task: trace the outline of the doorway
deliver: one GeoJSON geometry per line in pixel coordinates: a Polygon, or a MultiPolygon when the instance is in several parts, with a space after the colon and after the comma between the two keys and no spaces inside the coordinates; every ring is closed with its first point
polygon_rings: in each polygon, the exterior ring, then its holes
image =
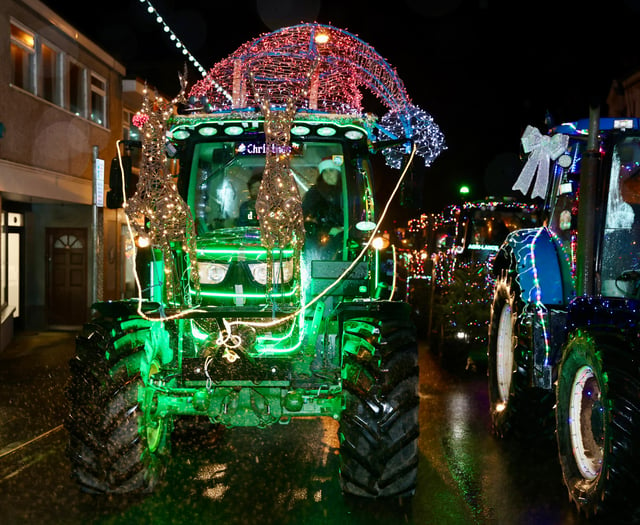
{"type": "Polygon", "coordinates": [[[88,308],[87,307],[87,230],[83,228],[46,228],[46,237],[47,277],[46,281],[47,293],[47,321],[50,326],[77,326],[82,324],[86,321],[88,308]]]}

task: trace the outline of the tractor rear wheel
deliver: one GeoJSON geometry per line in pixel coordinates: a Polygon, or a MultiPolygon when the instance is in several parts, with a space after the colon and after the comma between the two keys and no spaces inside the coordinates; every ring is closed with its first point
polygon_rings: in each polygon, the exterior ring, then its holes
{"type": "Polygon", "coordinates": [[[640,459],[633,452],[640,430],[640,369],[633,353],[622,341],[593,337],[583,332],[576,332],[564,349],[558,376],[556,414],[558,452],[565,485],[578,510],[588,516],[605,514],[610,518],[617,516],[622,520],[637,523],[638,516],[628,516],[637,506],[637,496],[640,486],[636,473],[640,470],[640,459]]]}
{"type": "Polygon", "coordinates": [[[411,496],[415,491],[418,461],[418,404],[418,356],[415,329],[407,317],[401,320],[360,318],[344,321],[344,335],[345,365],[343,370],[344,386],[346,393],[346,406],[340,422],[340,481],[343,493],[370,498],[379,498],[411,496]]]}

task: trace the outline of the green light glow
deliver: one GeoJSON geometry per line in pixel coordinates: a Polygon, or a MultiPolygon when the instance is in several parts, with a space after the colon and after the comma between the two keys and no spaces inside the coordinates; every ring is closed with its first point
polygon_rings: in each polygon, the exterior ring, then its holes
{"type": "MultiPolygon", "coordinates": [[[[244,255],[262,255],[266,256],[267,252],[266,249],[259,248],[255,249],[244,249],[240,248],[228,249],[221,249],[217,248],[211,249],[198,248],[196,251],[197,255],[235,255],[239,254],[244,255]]],[[[293,249],[282,250],[282,255],[287,256],[293,255],[294,251],[293,249]]],[[[280,255],[281,251],[278,249],[273,249],[273,255],[280,255]]]]}
{"type": "Polygon", "coordinates": [[[321,127],[316,130],[317,134],[324,137],[327,137],[335,135],[336,131],[335,129],[330,127],[324,126],[325,127],[321,127]]]}
{"type": "Polygon", "coordinates": [[[310,130],[307,126],[298,125],[291,128],[291,133],[298,136],[303,136],[309,134],[310,130]]]}
{"type": "Polygon", "coordinates": [[[292,335],[295,328],[300,319],[300,316],[298,319],[293,321],[289,330],[285,335],[279,337],[267,336],[258,336],[256,341],[263,343],[266,341],[279,342],[290,337],[292,335]]]}
{"type": "Polygon", "coordinates": [[[304,335],[304,331],[300,329],[299,334],[299,339],[297,343],[293,346],[288,348],[280,349],[272,348],[258,349],[257,352],[258,355],[280,354],[284,354],[293,352],[297,350],[302,344],[303,339],[304,335]]]}
{"type": "Polygon", "coordinates": [[[191,323],[191,331],[194,338],[198,340],[202,341],[206,340],[209,336],[210,335],[206,332],[202,331],[192,320],[191,323]]]}
{"type": "MultiPolygon", "coordinates": [[[[240,298],[266,298],[268,294],[260,294],[250,293],[238,294],[230,292],[213,292],[201,291],[200,296],[211,297],[240,298]]],[[[273,297],[290,297],[296,294],[298,290],[298,285],[292,290],[287,292],[277,293],[271,293],[270,296],[273,297]]],[[[192,295],[196,293],[193,290],[192,295]]]]}
{"type": "Polygon", "coordinates": [[[173,132],[173,138],[174,138],[178,140],[183,140],[189,137],[190,136],[190,132],[184,129],[179,129],[173,132]]]}
{"type": "Polygon", "coordinates": [[[215,127],[211,126],[209,127],[202,127],[198,129],[198,133],[203,136],[212,136],[216,134],[217,133],[217,129],[215,127]]]}

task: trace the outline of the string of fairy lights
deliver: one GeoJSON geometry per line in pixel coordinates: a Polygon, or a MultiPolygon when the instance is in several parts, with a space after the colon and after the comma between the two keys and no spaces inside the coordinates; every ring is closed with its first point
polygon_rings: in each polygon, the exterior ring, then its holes
{"type": "Polygon", "coordinates": [[[138,313],[149,320],[165,320],[179,317],[196,308],[191,303],[191,290],[174,289],[173,282],[198,289],[198,276],[194,224],[189,208],[178,193],[167,165],[166,140],[168,123],[177,104],[183,104],[193,112],[234,111],[259,111],[264,119],[266,140],[277,148],[267,148],[265,170],[256,205],[262,233],[262,243],[268,254],[268,282],[272,283],[271,255],[274,249],[293,244],[299,251],[304,241],[304,226],[299,193],[288,169],[288,155],[272,153],[285,151],[290,139],[290,128],[296,111],[306,110],[371,119],[363,116],[361,87],[368,87],[391,111],[383,126],[378,126],[385,138],[406,137],[407,144],[385,150],[388,164],[400,168],[399,158],[410,152],[410,157],[370,239],[348,269],[322,293],[290,315],[263,323],[223,320],[225,328],[219,335],[216,344],[232,352],[241,343],[231,329],[236,325],[268,327],[287,322],[336,287],[367,251],[416,152],[424,158],[427,166],[444,148],[444,137],[430,115],[411,104],[403,84],[387,63],[373,48],[350,33],[318,24],[303,24],[270,33],[243,45],[234,53],[206,72],[168,25],[149,0],[140,0],[178,49],[203,76],[186,95],[186,73],[181,79],[181,92],[170,102],[145,94],[143,106],[133,121],[143,132],[143,160],[136,193],[125,205],[128,223],[139,235],[149,234],[155,249],[160,248],[163,255],[165,292],[170,305],[182,309],[178,314],[152,319],[144,314],[140,303],[138,313]],[[182,265],[172,254],[177,246],[184,255],[182,265]],[[408,142],[414,144],[408,152],[408,142]]]}
{"type": "Polygon", "coordinates": [[[375,50],[355,35],[331,26],[313,23],[287,27],[259,37],[242,45],[233,53],[213,66],[203,79],[199,80],[191,90],[189,100],[197,102],[208,111],[225,111],[259,107],[259,94],[267,93],[272,107],[286,107],[292,95],[299,93],[297,109],[363,117],[362,88],[366,88],[388,108],[388,113],[374,123],[375,133],[371,133],[372,141],[399,140],[398,144],[382,150],[388,165],[400,169],[402,159],[414,146],[427,167],[446,148],[443,133],[429,114],[412,103],[403,83],[397,74],[375,50]],[[308,86],[301,91],[301,87],[308,82],[308,86]],[[254,85],[249,89],[249,82],[254,85]]]}
{"type": "MultiPolygon", "coordinates": [[[[187,47],[173,31],[161,15],[149,0],[140,0],[140,3],[146,5],[147,11],[151,16],[155,16],[155,20],[162,28],[163,32],[167,34],[169,39],[175,46],[178,51],[184,55],[193,66],[203,77],[207,75],[207,71],[192,54],[187,47]]],[[[224,97],[231,101],[231,95],[222,87],[213,81],[213,88],[224,97]]]]}
{"type": "MultiPolygon", "coordinates": [[[[188,99],[191,104],[195,101],[208,111],[257,107],[264,116],[268,142],[286,143],[293,116],[298,109],[316,110],[341,114],[361,115],[363,111],[361,86],[366,86],[387,106],[389,112],[376,122],[379,140],[411,138],[415,153],[423,157],[427,167],[445,147],[443,134],[430,115],[412,104],[400,79],[372,47],[353,35],[335,28],[318,24],[303,24],[264,35],[243,45],[234,53],[207,71],[172,30],[149,0],[140,0],[176,47],[203,77],[192,88],[188,99]]],[[[167,293],[170,297],[179,292],[181,302],[190,295],[188,291],[173,291],[170,283],[182,281],[179,275],[168,276],[175,269],[170,253],[174,243],[181,242],[183,251],[188,254],[190,281],[197,288],[198,279],[193,222],[189,209],[179,195],[165,165],[164,139],[173,104],[187,102],[184,83],[179,96],[169,103],[145,96],[144,106],[137,116],[137,124],[145,135],[142,177],[136,194],[127,204],[126,210],[134,229],[154,236],[153,242],[162,249],[165,265],[167,293]]],[[[264,243],[269,251],[293,242],[299,249],[304,238],[300,197],[283,160],[267,156],[265,175],[257,202],[264,243]]],[[[409,225],[409,231],[416,231],[427,226],[444,229],[454,215],[475,209],[490,209],[496,205],[530,213],[536,206],[519,203],[485,202],[453,206],[449,214],[423,216],[409,225]]],[[[451,284],[456,266],[465,271],[476,271],[448,250],[441,253],[433,276],[442,283],[451,284]]],[[[534,273],[535,299],[548,353],[548,339],[536,270],[533,238],[529,255],[534,273]]],[[[389,165],[398,169],[407,153],[406,145],[399,144],[382,151],[389,165]]],[[[424,270],[424,253],[418,251],[410,257],[416,264],[415,270],[424,270]]],[[[455,221],[457,239],[459,223],[455,221]]]]}
{"type": "Polygon", "coordinates": [[[199,291],[199,275],[197,265],[194,221],[190,210],[180,195],[174,182],[171,172],[167,167],[166,144],[167,121],[172,114],[174,105],[185,101],[186,79],[181,76],[181,90],[175,99],[168,101],[157,95],[152,98],[148,89],[144,89],[142,109],[133,117],[133,124],[141,130],[143,138],[142,145],[142,161],[135,194],[123,203],[129,229],[140,237],[148,237],[152,245],[161,250],[164,264],[166,293],[169,301],[190,304],[191,300],[190,290],[174,290],[174,283],[191,282],[191,289],[196,290],[196,299],[199,291]],[[177,243],[188,257],[184,262],[185,268],[181,268],[174,260],[172,252],[177,243]],[[177,275],[181,271],[189,272],[189,279],[182,279],[183,275],[177,275]]]}

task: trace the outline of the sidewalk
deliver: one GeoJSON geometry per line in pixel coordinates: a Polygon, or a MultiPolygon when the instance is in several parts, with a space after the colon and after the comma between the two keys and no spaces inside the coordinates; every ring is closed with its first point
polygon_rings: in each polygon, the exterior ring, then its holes
{"type": "Polygon", "coordinates": [[[75,337],[79,332],[80,328],[76,331],[72,330],[58,331],[51,330],[43,331],[26,331],[16,332],[10,342],[4,350],[0,352],[0,361],[18,359],[26,357],[36,358],[45,350],[49,353],[57,355],[75,347],[75,337]]]}
{"type": "MultiPolygon", "coordinates": [[[[62,424],[66,411],[66,403],[64,392],[69,376],[69,360],[74,356],[76,332],[68,331],[16,332],[10,343],[0,355],[0,418],[3,422],[0,426],[0,452],[9,450],[40,435],[58,427],[62,424]]],[[[5,457],[5,462],[11,459],[5,457]]]]}

